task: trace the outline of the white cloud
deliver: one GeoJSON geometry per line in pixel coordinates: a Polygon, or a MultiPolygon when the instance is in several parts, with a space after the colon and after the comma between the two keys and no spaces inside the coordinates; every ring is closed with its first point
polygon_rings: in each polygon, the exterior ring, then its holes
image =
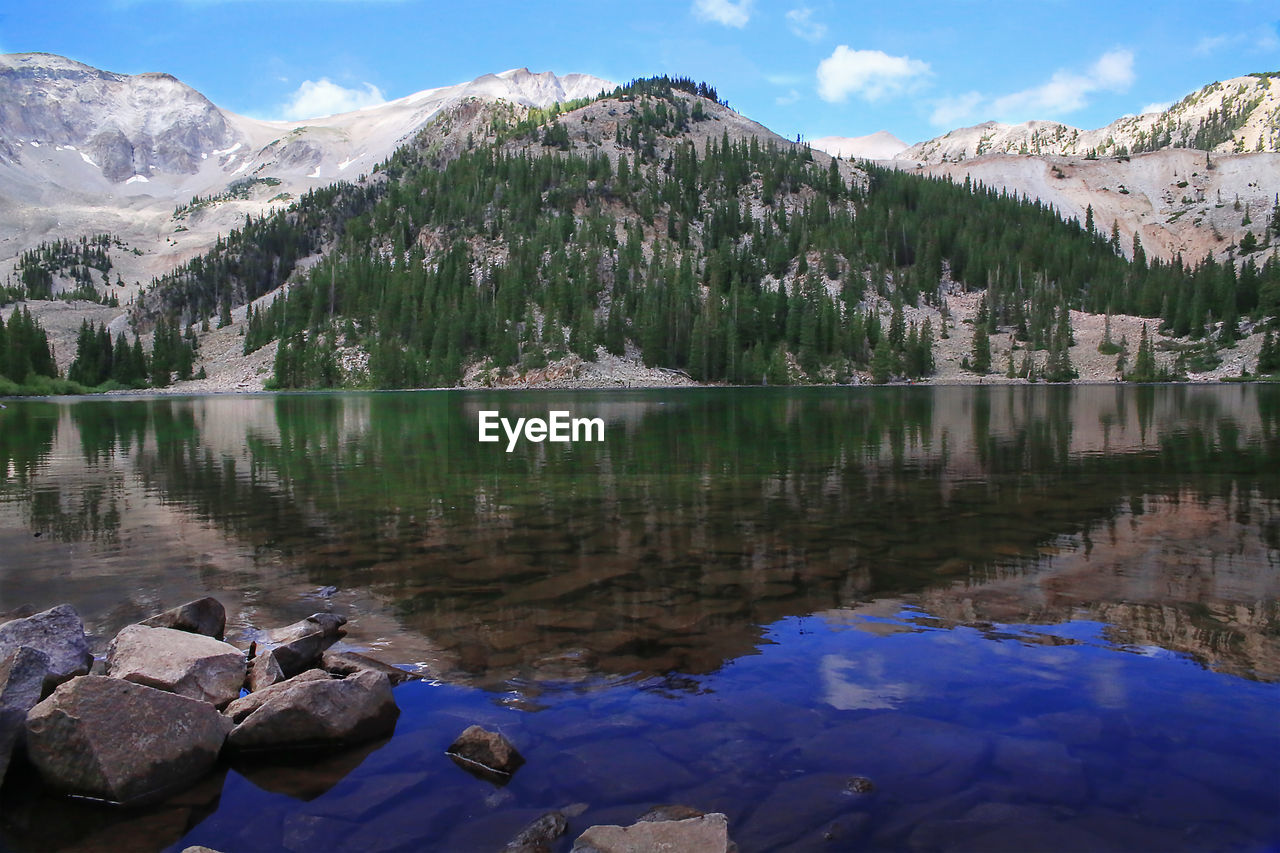
{"type": "Polygon", "coordinates": [[[788,106],[797,102],[801,99],[802,95],[796,88],[791,88],[786,96],[779,96],[775,98],[775,103],[780,106],[788,106]]]}
{"type": "Polygon", "coordinates": [[[804,82],[807,76],[801,74],[783,73],[765,74],[765,80],[771,84],[777,86],[794,86],[804,82]]]}
{"type": "Polygon", "coordinates": [[[1200,38],[1192,52],[1200,55],[1207,55],[1215,52],[1228,44],[1230,40],[1227,36],[1220,35],[1216,36],[1207,36],[1200,38]]]}
{"type": "Polygon", "coordinates": [[[1021,120],[1045,118],[1075,111],[1087,105],[1092,94],[1101,91],[1121,92],[1127,89],[1134,79],[1132,51],[1118,50],[1103,55],[1084,74],[1063,70],[1056,71],[1047,83],[999,97],[992,102],[991,109],[996,116],[1008,120],[1021,120]]]}
{"type": "Polygon", "coordinates": [[[378,105],[385,102],[384,94],[371,83],[363,83],[364,88],[346,88],[322,77],[318,82],[309,80],[304,81],[281,110],[284,118],[294,120],[326,116],[378,105]]]}
{"type": "Polygon", "coordinates": [[[695,16],[702,20],[709,21],[740,29],[746,25],[750,18],[753,0],[705,0],[694,0],[692,9],[695,16]]]}
{"type": "Polygon", "coordinates": [[[839,45],[831,56],[821,61],[817,69],[818,93],[824,100],[831,102],[844,102],[852,93],[869,101],[913,91],[931,72],[928,63],[905,56],[891,56],[879,50],[854,50],[845,45],[839,45]]]}
{"type": "Polygon", "coordinates": [[[1147,105],[1142,108],[1139,114],[1143,114],[1163,112],[1167,110],[1172,106],[1172,102],[1155,102],[1147,105]]]}
{"type": "Polygon", "coordinates": [[[813,42],[819,41],[826,35],[828,28],[825,23],[813,20],[813,10],[807,7],[799,7],[786,12],[786,19],[791,32],[798,37],[813,42]]]}
{"type": "Polygon", "coordinates": [[[961,95],[945,98],[935,102],[933,111],[930,118],[931,123],[936,126],[952,128],[963,125],[973,117],[977,109],[983,100],[983,96],[977,92],[969,92],[961,95]]]}
{"type": "Polygon", "coordinates": [[[1252,53],[1273,53],[1280,49],[1280,31],[1277,26],[1264,24],[1249,30],[1228,34],[1220,34],[1202,37],[1192,50],[1196,55],[1206,56],[1227,49],[1239,51],[1243,50],[1252,53]]]}

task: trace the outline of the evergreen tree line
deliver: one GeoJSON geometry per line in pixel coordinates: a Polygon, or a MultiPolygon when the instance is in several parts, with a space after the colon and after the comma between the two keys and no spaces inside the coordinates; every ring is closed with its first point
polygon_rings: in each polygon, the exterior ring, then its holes
{"type": "Polygon", "coordinates": [[[31,315],[29,309],[24,306],[21,310],[13,310],[6,324],[0,321],[0,375],[17,385],[21,385],[38,376],[56,378],[58,373],[45,330],[31,315]]]}
{"type": "Polygon", "coordinates": [[[124,332],[120,332],[113,342],[105,326],[100,324],[96,329],[86,321],[82,322],[77,339],[77,349],[75,358],[68,369],[67,379],[92,389],[111,381],[123,387],[141,388],[148,384],[148,363],[139,338],[135,335],[132,347],[128,344],[124,332]]]}
{"type": "Polygon", "coordinates": [[[637,350],[649,365],[685,371],[699,380],[739,383],[837,380],[869,367],[877,377],[929,375],[934,329],[901,321],[903,306],[945,305],[944,281],[986,291],[986,333],[1006,325],[1031,348],[1050,351],[1044,378],[1069,378],[1069,309],[1142,314],[1177,332],[1231,338],[1241,317],[1280,315],[1280,265],[1273,256],[1261,263],[1150,261],[1136,238],[1127,259],[1114,229],[1109,237],[1092,223],[1064,222],[1050,205],[970,183],[961,184],[866,166],[867,181],[848,182],[836,161],[822,168],[806,147],[712,136],[701,147],[668,135],[681,115],[668,101],[633,84],[630,106],[611,139],[622,153],[564,151],[550,124],[529,132],[525,149],[481,144],[438,169],[420,148],[404,147],[379,170],[387,179],[375,187],[338,188],[306,197],[288,212],[253,221],[156,288],[176,327],[268,292],[320,241],[333,241],[328,255],[267,309],[250,313],[245,352],[279,339],[277,383],[282,387],[328,387],[342,380],[331,353],[338,344],[361,345],[370,355],[368,383],[381,387],[455,384],[465,363],[484,358],[497,367],[533,367],[572,351],[590,359],[599,345],[616,354],[637,350]],[[891,306],[889,328],[882,328],[880,306],[891,306]]]}

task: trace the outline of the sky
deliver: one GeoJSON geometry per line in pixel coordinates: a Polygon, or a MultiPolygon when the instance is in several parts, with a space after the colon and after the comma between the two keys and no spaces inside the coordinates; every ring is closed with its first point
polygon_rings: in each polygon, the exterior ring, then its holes
{"type": "Polygon", "coordinates": [[[513,68],[587,73],[617,82],[663,73],[707,81],[735,109],[786,137],[861,136],[885,129],[910,144],[983,121],[1055,120],[1086,128],[1100,127],[1119,117],[1166,106],[1205,84],[1253,72],[1280,71],[1280,5],[1273,0],[1106,0],[979,0],[843,2],[827,0],[653,0],[649,2],[490,2],[477,4],[424,0],[108,0],[81,2],[0,0],[0,52],[48,51],[117,73],[170,72],[223,108],[253,117],[298,119],[347,110],[513,68]]]}

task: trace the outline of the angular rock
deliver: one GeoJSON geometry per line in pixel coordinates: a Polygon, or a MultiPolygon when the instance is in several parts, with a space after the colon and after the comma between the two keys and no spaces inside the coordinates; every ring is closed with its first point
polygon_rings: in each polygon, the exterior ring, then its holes
{"type": "Polygon", "coordinates": [[[282,692],[288,687],[310,681],[329,681],[334,680],[330,675],[322,670],[309,670],[290,679],[267,687],[240,698],[233,702],[224,709],[224,713],[236,723],[240,723],[274,696],[282,692]]]}
{"type": "Polygon", "coordinates": [[[43,652],[24,646],[18,648],[0,661],[0,784],[4,779],[12,753],[21,740],[28,711],[40,701],[46,680],[49,676],[49,658],[43,652]]]}
{"type": "Polygon", "coordinates": [[[697,851],[701,853],[727,853],[730,849],[726,815],[720,813],[711,813],[699,817],[676,821],[658,821],[638,822],[629,826],[601,825],[590,827],[578,837],[572,849],[575,853],[637,853],[641,851],[697,851]]]}
{"type": "Polygon", "coordinates": [[[372,671],[384,673],[394,686],[410,680],[421,680],[422,676],[418,673],[410,672],[354,652],[337,652],[325,651],[321,657],[320,667],[333,674],[340,675],[350,675],[362,671],[372,671]]]}
{"type": "Polygon", "coordinates": [[[207,702],[220,708],[237,699],[245,680],[245,659],[243,654],[233,646],[206,636],[173,629],[131,625],[123,628],[110,645],[107,658],[108,675],[207,702]]]}
{"type": "Polygon", "coordinates": [[[228,739],[228,745],[245,750],[269,750],[301,748],[334,743],[353,744],[379,737],[392,731],[399,714],[388,679],[379,673],[365,672],[342,679],[333,679],[321,672],[321,678],[299,678],[277,684],[239,700],[228,708],[228,715],[237,722],[228,739]]]}
{"type": "Polygon", "coordinates": [[[273,650],[269,650],[261,654],[256,655],[250,663],[247,678],[247,687],[252,692],[258,692],[272,685],[285,681],[286,677],[273,650]]]}
{"type": "Polygon", "coordinates": [[[178,606],[143,621],[139,624],[149,627],[163,627],[208,636],[221,641],[224,637],[226,620],[225,607],[214,597],[206,597],[178,606]]]}
{"type": "Polygon", "coordinates": [[[567,820],[564,814],[558,811],[552,811],[542,816],[524,828],[504,849],[504,853],[544,853],[551,850],[551,843],[565,834],[568,828],[567,820]]]}
{"type": "Polygon", "coordinates": [[[450,745],[446,752],[460,766],[478,776],[499,783],[505,783],[517,769],[525,763],[525,759],[503,734],[488,731],[477,725],[471,725],[450,745]]]}
{"type": "Polygon", "coordinates": [[[60,685],[52,695],[33,707],[26,720],[27,754],[48,786],[63,792],[125,804],[138,803],[193,784],[213,767],[232,723],[207,703],[119,679],[100,676],[85,676],[60,685]]]}
{"type": "Polygon", "coordinates": [[[27,712],[43,698],[47,680],[50,676],[50,659],[44,652],[25,646],[21,646],[0,659],[0,710],[15,710],[21,712],[24,719],[27,712]]]}
{"type": "Polygon", "coordinates": [[[275,664],[263,663],[267,668],[257,679],[262,685],[271,684],[270,672],[277,665],[286,679],[292,679],[294,675],[320,665],[320,655],[346,634],[342,627],[347,624],[347,618],[333,613],[313,613],[304,619],[287,626],[268,631],[265,639],[255,645],[256,653],[253,659],[270,656],[275,658],[275,664]]]}
{"type": "Polygon", "coordinates": [[[349,621],[341,615],[325,612],[319,612],[286,627],[269,630],[266,635],[266,643],[271,644],[285,644],[318,632],[331,641],[325,647],[345,635],[344,625],[349,621]]]}
{"type": "Polygon", "coordinates": [[[290,678],[304,671],[319,666],[322,653],[337,638],[327,636],[321,632],[315,632],[268,650],[280,667],[286,678],[290,678]]]}
{"type": "Polygon", "coordinates": [[[51,677],[57,684],[78,675],[87,674],[93,662],[84,633],[83,623],[75,609],[66,603],[27,617],[13,620],[0,625],[0,658],[4,658],[21,646],[26,646],[42,652],[49,658],[51,677]]]}

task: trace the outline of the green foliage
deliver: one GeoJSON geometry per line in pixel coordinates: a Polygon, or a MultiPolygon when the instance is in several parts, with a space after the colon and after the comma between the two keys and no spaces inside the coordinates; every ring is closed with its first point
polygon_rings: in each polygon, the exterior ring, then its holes
{"type": "Polygon", "coordinates": [[[1258,360],[1257,373],[1262,374],[1273,374],[1280,373],[1280,343],[1273,335],[1269,328],[1265,333],[1258,360]]]}
{"type": "Polygon", "coordinates": [[[1133,382],[1154,382],[1159,378],[1153,345],[1149,337],[1147,326],[1144,322],[1132,372],[1124,375],[1125,380],[1133,382]]]}
{"type": "Polygon", "coordinates": [[[15,308],[10,314],[7,325],[0,323],[3,332],[0,336],[0,374],[17,386],[23,386],[41,377],[56,378],[58,374],[45,330],[31,315],[29,309],[24,306],[21,310],[15,308]]]}

